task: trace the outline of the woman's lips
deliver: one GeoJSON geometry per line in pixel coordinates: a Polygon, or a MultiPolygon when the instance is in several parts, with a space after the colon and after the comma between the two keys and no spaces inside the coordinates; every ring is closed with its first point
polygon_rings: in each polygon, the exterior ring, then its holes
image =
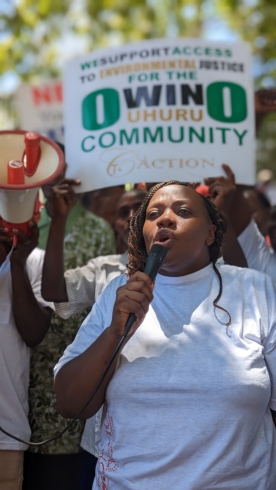
{"type": "Polygon", "coordinates": [[[161,241],[155,240],[155,242],[153,243],[157,244],[167,247],[172,243],[173,239],[170,238],[164,241],[161,241]]]}
{"type": "Polygon", "coordinates": [[[172,232],[165,230],[159,230],[156,235],[154,241],[154,243],[159,244],[164,246],[168,246],[172,241],[174,238],[174,236],[172,232]]]}

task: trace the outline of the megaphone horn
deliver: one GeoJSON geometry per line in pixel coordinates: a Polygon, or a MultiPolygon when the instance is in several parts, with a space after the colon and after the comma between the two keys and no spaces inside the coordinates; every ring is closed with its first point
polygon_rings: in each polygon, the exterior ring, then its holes
{"type": "Polygon", "coordinates": [[[65,165],[63,152],[56,143],[47,138],[32,132],[17,130],[15,131],[0,131],[0,218],[1,226],[9,230],[9,235],[14,237],[14,246],[17,238],[11,230],[16,229],[22,231],[27,235],[29,232],[29,222],[33,220],[37,221],[40,217],[38,195],[39,188],[52,181],[60,175],[65,165]]]}

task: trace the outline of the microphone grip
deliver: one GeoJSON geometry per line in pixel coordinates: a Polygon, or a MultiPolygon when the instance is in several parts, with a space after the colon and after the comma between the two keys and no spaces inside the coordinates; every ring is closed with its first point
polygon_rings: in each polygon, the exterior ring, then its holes
{"type": "MultiPolygon", "coordinates": [[[[152,281],[154,281],[159,270],[160,269],[168,251],[166,247],[158,244],[154,244],[151,249],[148,257],[146,262],[144,272],[150,277],[152,281]]],[[[135,322],[137,318],[134,313],[130,313],[128,319],[126,323],[124,332],[123,337],[127,337],[128,333],[135,322]]]]}
{"type": "Polygon", "coordinates": [[[135,314],[134,313],[130,313],[128,319],[126,323],[124,332],[123,336],[126,338],[131,328],[134,324],[137,318],[135,314]]]}

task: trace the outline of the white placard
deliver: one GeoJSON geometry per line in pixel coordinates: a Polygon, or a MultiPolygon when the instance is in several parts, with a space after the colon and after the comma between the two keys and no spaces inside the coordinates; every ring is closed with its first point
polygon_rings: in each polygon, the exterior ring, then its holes
{"type": "Polygon", "coordinates": [[[237,183],[253,184],[255,180],[255,144],[253,91],[250,50],[248,44],[230,44],[183,38],[145,41],[116,48],[96,51],[69,61],[66,65],[64,76],[65,131],[66,158],[69,165],[68,176],[81,179],[83,185],[76,191],[81,192],[131,182],[157,182],[169,179],[177,179],[183,181],[201,181],[203,177],[222,175],[221,164],[226,163],[235,171],[237,183]]]}
{"type": "Polygon", "coordinates": [[[61,80],[51,81],[42,85],[30,85],[26,84],[19,87],[15,95],[16,104],[20,123],[20,128],[24,130],[34,131],[53,140],[63,143],[64,139],[63,104],[63,89],[61,80]]]}

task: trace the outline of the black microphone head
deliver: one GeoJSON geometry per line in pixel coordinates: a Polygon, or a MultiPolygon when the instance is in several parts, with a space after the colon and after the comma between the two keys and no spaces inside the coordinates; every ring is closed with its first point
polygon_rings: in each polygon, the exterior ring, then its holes
{"type": "Polygon", "coordinates": [[[158,244],[154,244],[151,249],[149,253],[149,255],[155,254],[153,255],[158,255],[159,259],[159,260],[163,262],[167,254],[168,250],[165,246],[158,244]]]}
{"type": "Polygon", "coordinates": [[[168,250],[165,246],[158,244],[154,244],[151,249],[148,256],[145,266],[144,271],[152,280],[153,281],[161,267],[164,260],[167,254],[168,250]]]}

